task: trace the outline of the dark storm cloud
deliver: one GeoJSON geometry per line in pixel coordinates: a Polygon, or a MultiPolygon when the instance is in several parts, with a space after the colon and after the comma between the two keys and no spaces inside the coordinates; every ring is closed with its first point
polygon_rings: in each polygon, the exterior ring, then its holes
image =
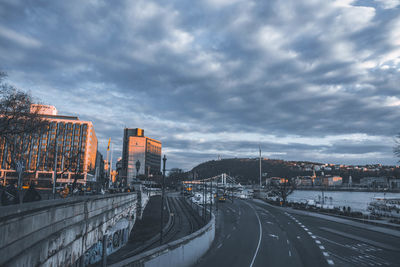
{"type": "Polygon", "coordinates": [[[142,127],[147,135],[163,140],[164,149],[170,156],[170,164],[187,168],[223,152],[228,156],[254,156],[260,143],[270,155],[287,159],[351,162],[381,159],[385,164],[395,162],[388,148],[392,145],[391,137],[399,131],[397,122],[400,117],[400,59],[399,8],[394,1],[268,1],[171,1],[167,4],[159,1],[115,1],[111,3],[99,0],[86,2],[76,1],[3,1],[0,5],[0,68],[9,73],[9,81],[27,90],[47,103],[56,105],[62,114],[75,114],[84,119],[94,121],[100,149],[104,151],[108,137],[113,137],[116,158],[121,151],[122,129],[126,127],[142,127]]]}

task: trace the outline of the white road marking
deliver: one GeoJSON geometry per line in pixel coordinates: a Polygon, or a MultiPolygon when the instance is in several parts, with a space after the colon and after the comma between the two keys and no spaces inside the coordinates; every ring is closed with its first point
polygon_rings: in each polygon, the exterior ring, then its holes
{"type": "Polygon", "coordinates": [[[268,221],[265,222],[268,224],[274,224],[272,222],[268,221]]]}
{"type": "Polygon", "coordinates": [[[396,247],[392,246],[379,242],[378,242],[359,236],[344,232],[339,231],[332,229],[324,227],[320,227],[320,229],[333,233],[337,235],[343,236],[347,238],[355,239],[355,240],[369,244],[375,247],[392,250],[398,251],[400,250],[396,247]]]}
{"type": "Polygon", "coordinates": [[[287,240],[287,244],[289,244],[289,240],[287,240]]]}
{"type": "Polygon", "coordinates": [[[314,239],[316,239],[316,236],[312,235],[311,237],[314,239]]]}
{"type": "Polygon", "coordinates": [[[259,239],[257,247],[252,260],[249,266],[250,267],[254,266],[253,265],[259,250],[261,242],[263,230],[262,232],[262,225],[259,217],[257,212],[252,205],[251,205],[246,202],[243,203],[245,203],[253,209],[253,211],[254,211],[259,223],[259,239]]]}
{"type": "Polygon", "coordinates": [[[223,244],[222,243],[218,245],[217,249],[220,249],[218,248],[222,247],[223,244]]]}
{"type": "Polygon", "coordinates": [[[334,262],[332,260],[328,259],[327,261],[329,265],[334,265],[334,262]]]}
{"type": "Polygon", "coordinates": [[[317,244],[321,244],[321,243],[319,240],[315,240],[315,241],[317,244]]]}
{"type": "Polygon", "coordinates": [[[228,234],[227,237],[228,240],[231,236],[231,234],[228,234]]]}
{"type": "Polygon", "coordinates": [[[306,232],[310,235],[312,235],[312,232],[306,232]]]}
{"type": "Polygon", "coordinates": [[[291,256],[291,251],[289,249],[289,254],[290,258],[292,255],[291,256]]]}
{"type": "Polygon", "coordinates": [[[297,236],[297,239],[300,239],[300,236],[297,236]]]}
{"type": "Polygon", "coordinates": [[[305,231],[308,231],[308,228],[304,228],[305,231]]]}
{"type": "Polygon", "coordinates": [[[325,247],[321,245],[318,247],[322,250],[326,249],[325,248],[325,247]]]}
{"type": "Polygon", "coordinates": [[[329,255],[329,253],[327,252],[323,252],[323,255],[326,257],[330,256],[329,255]]]}
{"type": "Polygon", "coordinates": [[[277,239],[278,240],[279,240],[279,236],[273,234],[269,234],[269,236],[270,236],[277,239]]]}

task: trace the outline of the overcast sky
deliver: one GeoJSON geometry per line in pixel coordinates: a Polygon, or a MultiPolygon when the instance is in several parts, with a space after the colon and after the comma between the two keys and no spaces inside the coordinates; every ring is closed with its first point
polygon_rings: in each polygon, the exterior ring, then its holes
{"type": "Polygon", "coordinates": [[[259,143],[265,157],[292,160],[307,160],[330,163],[357,164],[375,163],[396,164],[397,160],[393,155],[394,137],[400,130],[400,0],[355,1],[307,0],[254,1],[250,0],[160,1],[141,0],[131,1],[34,1],[0,0],[0,69],[8,73],[8,82],[26,90],[46,104],[55,105],[61,115],[77,115],[81,119],[93,121],[99,142],[99,149],[104,155],[109,136],[114,144],[114,159],[121,156],[123,127],[143,128],[147,136],[161,140],[168,159],[167,168],[177,167],[189,169],[206,160],[233,157],[257,157],[259,143]]]}

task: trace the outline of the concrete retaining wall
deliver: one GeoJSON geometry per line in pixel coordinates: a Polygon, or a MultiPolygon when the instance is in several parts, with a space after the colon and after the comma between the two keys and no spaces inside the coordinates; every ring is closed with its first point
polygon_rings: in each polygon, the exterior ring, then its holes
{"type": "Polygon", "coordinates": [[[190,266],[197,262],[197,261],[211,246],[215,236],[215,218],[212,213],[211,220],[204,227],[193,233],[185,237],[161,246],[138,255],[124,260],[110,267],[130,266],[139,267],[137,266],[150,267],[181,267],[190,266]]]}
{"type": "MultiPolygon", "coordinates": [[[[103,239],[103,235],[112,232],[114,226],[123,220],[130,232],[136,219],[137,197],[136,193],[123,193],[110,195],[72,198],[68,199],[49,200],[19,205],[14,205],[0,208],[0,266],[60,266],[83,265],[85,252],[103,239]]],[[[147,203],[146,198],[143,203],[143,208],[147,203]]]]}

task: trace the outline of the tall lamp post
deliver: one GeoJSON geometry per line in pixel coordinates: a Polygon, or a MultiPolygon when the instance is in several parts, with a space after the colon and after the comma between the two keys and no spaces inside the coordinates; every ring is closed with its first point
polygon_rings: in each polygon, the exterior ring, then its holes
{"type": "Polygon", "coordinates": [[[137,160],[135,166],[136,164],[136,172],[137,170],[136,175],[136,179],[138,179],[139,172],[141,164],[139,160],[137,160]]]}
{"type": "Polygon", "coordinates": [[[261,181],[262,171],[261,169],[262,167],[261,163],[262,165],[261,156],[261,148],[259,145],[259,181],[260,193],[261,195],[261,181]]]}
{"type": "Polygon", "coordinates": [[[163,235],[163,217],[164,203],[165,185],[165,171],[166,163],[167,159],[165,155],[164,154],[163,161],[163,172],[162,187],[161,204],[161,208],[160,233],[160,245],[162,245],[163,235]]]}

